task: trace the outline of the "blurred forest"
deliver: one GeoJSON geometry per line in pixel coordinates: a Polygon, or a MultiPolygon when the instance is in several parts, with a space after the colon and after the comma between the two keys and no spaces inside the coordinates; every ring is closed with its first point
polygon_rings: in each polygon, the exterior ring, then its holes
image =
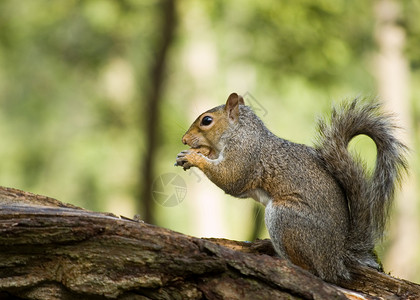
{"type": "MultiPolygon", "coordinates": [[[[420,0],[360,0],[204,1],[182,0],[101,0],[31,1],[1,0],[0,5],[0,180],[1,185],[46,195],[96,211],[107,211],[130,217],[138,213],[146,221],[191,235],[222,237],[241,240],[268,236],[264,229],[260,230],[264,209],[249,199],[235,199],[226,195],[196,170],[185,172],[173,166],[177,153],[185,148],[180,139],[193,120],[203,111],[223,103],[231,92],[241,93],[270,129],[279,136],[299,143],[312,144],[317,116],[328,114],[331,103],[361,95],[379,96],[398,117],[404,130],[400,135],[411,147],[410,172],[396,201],[393,217],[384,241],[378,248],[387,272],[420,283],[419,171],[420,110],[420,0]]],[[[370,140],[359,138],[350,145],[372,166],[375,158],[375,148],[370,140]]]]}

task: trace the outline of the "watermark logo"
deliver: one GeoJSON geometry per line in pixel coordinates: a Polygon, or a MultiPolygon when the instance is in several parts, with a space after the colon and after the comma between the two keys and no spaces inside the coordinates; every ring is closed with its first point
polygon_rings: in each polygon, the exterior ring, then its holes
{"type": "Polygon", "coordinates": [[[187,191],[187,187],[185,182],[183,178],[179,175],[175,173],[165,173],[154,180],[152,187],[152,196],[155,202],[162,206],[167,207],[173,207],[181,203],[185,199],[187,191]]]}
{"type": "Polygon", "coordinates": [[[263,105],[260,104],[257,100],[251,93],[247,92],[243,95],[244,100],[246,105],[251,107],[251,108],[254,112],[255,113],[261,117],[265,117],[268,113],[267,109],[265,109],[263,105]]]}

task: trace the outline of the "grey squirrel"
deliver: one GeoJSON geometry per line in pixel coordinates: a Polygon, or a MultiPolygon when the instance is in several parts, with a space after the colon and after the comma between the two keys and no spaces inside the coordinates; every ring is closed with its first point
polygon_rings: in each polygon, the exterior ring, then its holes
{"type": "Polygon", "coordinates": [[[374,101],[361,101],[357,99],[345,103],[333,110],[329,121],[318,121],[319,135],[315,147],[294,143],[276,136],[270,132],[239,95],[232,93],[225,104],[206,111],[197,118],[182,138],[182,142],[192,148],[178,153],[175,164],[186,169],[197,166],[214,183],[228,194],[241,198],[250,197],[265,205],[265,223],[277,255],[332,283],[351,279],[349,268],[359,264],[382,269],[374,252],[374,245],[382,236],[389,214],[395,188],[407,167],[406,155],[407,147],[394,136],[395,126],[390,115],[384,113],[380,104],[374,101]],[[373,174],[369,175],[360,161],[349,154],[347,147],[351,138],[364,133],[376,143],[377,157],[373,174]]]}

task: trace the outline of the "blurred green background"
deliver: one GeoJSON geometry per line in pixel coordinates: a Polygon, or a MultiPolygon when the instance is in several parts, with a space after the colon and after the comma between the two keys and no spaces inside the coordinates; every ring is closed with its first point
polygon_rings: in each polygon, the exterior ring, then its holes
{"type": "MultiPolygon", "coordinates": [[[[130,217],[137,214],[148,222],[196,236],[215,236],[241,240],[268,237],[262,225],[263,208],[248,199],[235,199],[224,194],[197,170],[185,172],[173,166],[177,153],[185,148],[180,139],[193,120],[203,111],[223,103],[231,92],[240,93],[275,134],[296,142],[312,144],[317,116],[328,114],[331,103],[361,95],[379,96],[398,117],[404,130],[400,135],[411,147],[411,173],[397,199],[392,220],[383,243],[378,248],[386,270],[397,276],[420,282],[419,205],[417,185],[419,176],[418,146],[420,133],[420,1],[309,0],[253,1],[141,0],[29,1],[1,0],[0,6],[0,184],[49,196],[96,211],[107,211],[130,217]],[[164,200],[175,194],[174,203],[164,200]]],[[[352,143],[352,148],[373,165],[376,149],[369,140],[361,138],[352,143]]]]}

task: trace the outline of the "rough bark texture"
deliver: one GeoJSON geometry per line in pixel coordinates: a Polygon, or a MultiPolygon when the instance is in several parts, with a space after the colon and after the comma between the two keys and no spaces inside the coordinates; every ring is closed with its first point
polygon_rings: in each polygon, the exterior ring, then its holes
{"type": "Polygon", "coordinates": [[[0,299],[213,299],[373,299],[377,297],[418,299],[420,295],[420,286],[370,269],[354,270],[354,281],[342,284],[343,288],[336,287],[283,260],[276,258],[270,243],[266,240],[252,243],[217,239],[201,239],[185,235],[138,221],[112,215],[87,211],[49,198],[7,188],[0,188],[0,299]]]}

